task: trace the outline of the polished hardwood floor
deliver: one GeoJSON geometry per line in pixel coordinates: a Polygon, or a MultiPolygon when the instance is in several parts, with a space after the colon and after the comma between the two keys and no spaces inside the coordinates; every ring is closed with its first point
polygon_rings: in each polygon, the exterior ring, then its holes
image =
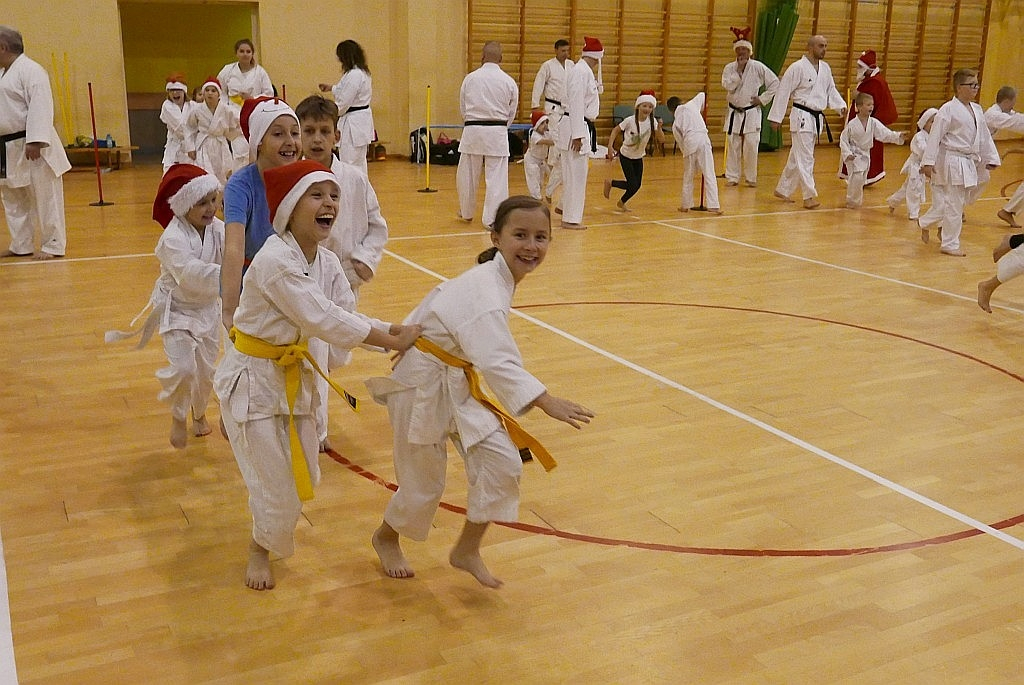
{"type": "MultiPolygon", "coordinates": [[[[519,526],[493,526],[485,540],[484,557],[506,586],[490,591],[446,562],[461,525],[466,478],[453,458],[446,501],[428,542],[405,544],[418,576],[406,581],[384,577],[369,542],[394,481],[386,412],[368,401],[357,415],[335,402],[330,412],[334,454],[321,456],[323,481],[299,525],[295,557],[275,563],[279,587],[260,594],[242,585],[249,521],[245,490],[228,445],[216,432],[177,452],[168,445],[169,412],[156,398],[163,349],[155,341],[142,351],[102,342],[104,330],[124,327],[146,301],[159,266],[151,253],[160,231],[149,215],[160,168],[143,165],[101,175],[107,207],[99,207],[95,175],[66,175],[69,254],[49,263],[4,259],[0,265],[0,426],[0,521],[17,677],[20,684],[209,683],[1019,683],[1024,628],[1024,431],[1020,430],[1024,377],[1024,280],[1000,287],[989,315],[975,304],[977,282],[995,273],[990,251],[1009,228],[996,218],[1001,187],[1024,174],[1024,156],[1011,154],[967,217],[964,258],[940,256],[935,239],[925,246],[902,206],[891,216],[884,205],[908,149],[888,147],[889,177],[866,192],[866,209],[845,210],[835,147],[821,146],[816,167],[823,207],[809,211],[771,197],[786,152],[762,154],[759,187],[720,188],[725,216],[678,212],[682,156],[648,158],[643,189],[623,214],[601,196],[601,182],[619,165],[593,162],[584,233],[557,230],[546,263],[518,288],[512,325],[529,369],[552,389],[597,411],[594,423],[579,432],[533,413],[524,420],[561,462],[553,472],[527,466],[519,526]]],[[[480,227],[456,221],[455,167],[431,167],[429,194],[423,167],[392,160],[369,167],[393,236],[377,279],[362,290],[361,310],[382,318],[401,319],[433,285],[466,269],[488,241],[480,227]]],[[[360,351],[334,377],[366,398],[361,379],[387,371],[387,357],[360,351]]],[[[513,193],[525,189],[520,165],[509,170],[513,193]]]]}

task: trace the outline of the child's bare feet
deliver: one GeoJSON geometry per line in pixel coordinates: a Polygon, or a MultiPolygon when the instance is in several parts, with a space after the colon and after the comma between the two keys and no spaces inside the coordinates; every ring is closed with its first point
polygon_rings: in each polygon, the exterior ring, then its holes
{"type": "Polygon", "coordinates": [[[1009,236],[1004,236],[998,245],[993,250],[992,257],[994,262],[998,262],[1000,258],[1009,252],[1011,248],[1009,240],[1009,236]]]}
{"type": "Polygon", "coordinates": [[[273,589],[276,583],[270,565],[269,552],[253,540],[250,539],[248,564],[246,571],[246,587],[259,591],[273,589]]]}
{"type": "Polygon", "coordinates": [[[689,208],[680,206],[678,209],[679,212],[681,212],[685,213],[689,211],[689,208]]]}
{"type": "Polygon", "coordinates": [[[930,239],[930,234],[928,228],[920,228],[920,236],[921,240],[924,244],[928,244],[930,239]]]}
{"type": "Polygon", "coordinates": [[[980,308],[991,314],[990,300],[994,290],[1001,284],[996,276],[992,278],[978,283],[977,290],[977,301],[980,308]]]}
{"type": "Polygon", "coordinates": [[[184,449],[187,444],[187,425],[185,419],[172,418],[172,425],[170,433],[170,444],[177,449],[184,449]]]}
{"type": "Polygon", "coordinates": [[[889,206],[888,204],[888,210],[890,214],[894,214],[896,208],[895,206],[890,204],[889,206]]]}
{"type": "Polygon", "coordinates": [[[812,209],[816,208],[820,206],[820,202],[815,198],[809,198],[804,200],[803,204],[804,208],[808,209],[812,209]]]}
{"type": "Polygon", "coordinates": [[[707,210],[709,214],[721,215],[723,213],[721,209],[719,208],[710,208],[710,206],[707,210]]]}
{"type": "Polygon", "coordinates": [[[332,446],[329,437],[325,437],[320,443],[319,451],[322,453],[325,453],[332,449],[332,446]]]}
{"type": "Polygon", "coordinates": [[[850,209],[857,209],[861,206],[859,204],[851,202],[846,202],[846,207],[850,209]]]}
{"type": "Polygon", "coordinates": [[[941,249],[940,252],[945,255],[959,257],[966,257],[967,253],[961,249],[941,249]]]}
{"type": "Polygon", "coordinates": [[[416,574],[407,561],[401,549],[398,533],[385,522],[382,522],[371,538],[372,545],[380,560],[384,571],[390,578],[410,578],[416,574]]]}
{"type": "Polygon", "coordinates": [[[624,212],[628,212],[629,210],[625,204],[620,200],[621,201],[617,201],[616,205],[619,210],[624,212]]]}
{"type": "Polygon", "coordinates": [[[777,190],[773,192],[774,196],[786,202],[793,202],[793,200],[787,196],[782,194],[778,191],[777,190]]]}
{"type": "Polygon", "coordinates": [[[451,565],[456,568],[467,571],[477,579],[482,585],[492,588],[499,588],[503,585],[502,581],[491,574],[484,563],[478,551],[461,550],[458,544],[450,554],[449,560],[451,565]]]}
{"type": "Polygon", "coordinates": [[[1016,228],[1021,226],[1015,222],[1015,217],[1013,213],[1008,212],[1004,209],[1000,209],[997,213],[997,217],[1004,221],[1012,227],[1016,228]]]}
{"type": "Polygon", "coordinates": [[[193,435],[196,437],[200,437],[208,435],[213,431],[204,415],[200,417],[193,417],[193,435]]]}
{"type": "Polygon", "coordinates": [[[612,186],[612,181],[609,179],[605,179],[603,185],[603,194],[606,199],[609,199],[612,186]]]}

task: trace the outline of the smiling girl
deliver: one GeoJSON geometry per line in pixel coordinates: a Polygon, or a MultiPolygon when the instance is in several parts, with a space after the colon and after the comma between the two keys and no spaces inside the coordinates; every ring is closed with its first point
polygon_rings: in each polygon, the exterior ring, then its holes
{"type": "Polygon", "coordinates": [[[407,579],[415,574],[401,551],[399,535],[425,541],[444,490],[447,454],[446,442],[450,439],[464,459],[469,483],[466,522],[449,559],[452,566],[467,571],[486,587],[498,588],[503,583],[489,572],[480,555],[480,544],[490,522],[517,520],[522,462],[520,450],[509,435],[508,423],[472,394],[467,364],[480,373],[503,407],[515,417],[535,407],[577,429],[595,414],[572,401],[551,396],[542,383],[526,371],[507,322],[515,287],[544,261],[551,238],[549,209],[540,201],[527,196],[512,196],[501,203],[496,212],[491,247],[478,257],[479,265],[434,289],[407,318],[408,323],[422,324],[424,339],[400,359],[390,377],[369,379],[366,385],[377,402],[387,405],[394,433],[394,459],[399,489],[392,498],[372,541],[387,576],[407,579]]]}

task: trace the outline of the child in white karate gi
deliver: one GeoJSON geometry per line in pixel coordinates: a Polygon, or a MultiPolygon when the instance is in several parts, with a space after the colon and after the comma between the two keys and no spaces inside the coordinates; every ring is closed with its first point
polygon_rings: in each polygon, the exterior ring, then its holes
{"type": "Polygon", "coordinates": [[[293,534],[304,501],[312,498],[313,487],[319,482],[318,445],[314,416],[319,396],[315,389],[307,340],[314,336],[339,349],[339,355],[360,344],[402,351],[408,349],[419,335],[421,327],[393,325],[345,309],[352,297],[337,257],[320,244],[329,234],[340,209],[338,183],[329,169],[314,161],[304,160],[264,171],[268,203],[275,234],[268,238],[246,272],[232,331],[233,344],[228,347],[214,379],[224,425],[248,490],[253,523],[245,585],[258,591],[275,587],[269,553],[285,558],[294,552],[293,534]],[[338,289],[326,294],[320,283],[337,284],[338,289]]]}
{"type": "Polygon", "coordinates": [[[552,169],[548,162],[549,156],[553,148],[555,141],[549,129],[549,117],[541,112],[537,111],[532,114],[533,124],[530,136],[529,146],[523,160],[524,172],[528,191],[533,199],[542,199],[545,195],[544,187],[546,177],[550,176],[552,169]]]}
{"type": "Polygon", "coordinates": [[[918,131],[912,139],[910,145],[911,154],[901,169],[901,174],[906,176],[905,181],[897,191],[887,198],[887,203],[890,213],[894,212],[896,207],[905,200],[908,212],[908,219],[915,221],[919,219],[921,206],[926,200],[926,188],[929,180],[920,172],[921,160],[931,128],[933,118],[939,111],[934,108],[929,108],[923,112],[918,121],[918,131]]]}
{"type": "Polygon", "coordinates": [[[147,306],[134,322],[152,308],[144,324],[133,332],[109,331],[105,337],[107,343],[140,335],[139,349],[146,344],[155,331],[161,335],[169,366],[159,370],[156,374],[163,388],[158,398],[171,404],[172,422],[169,442],[177,449],[185,448],[187,441],[187,418],[191,412],[194,436],[203,436],[212,432],[205,415],[209,401],[221,335],[219,285],[224,239],[224,223],[215,216],[220,206],[220,184],[216,178],[195,165],[179,164],[171,167],[161,181],[153,207],[153,218],[165,228],[155,250],[162,270],[147,306]]]}
{"type": "Polygon", "coordinates": [[[680,105],[675,110],[672,131],[678,148],[684,153],[684,170],[682,182],[682,200],[678,211],[685,212],[694,207],[694,183],[698,174],[703,175],[706,207],[707,211],[714,214],[722,214],[719,202],[718,187],[710,138],[702,114],[704,107],[705,93],[700,93],[688,102],[680,105]]]}
{"type": "Polygon", "coordinates": [[[870,116],[874,108],[874,97],[867,93],[858,92],[855,101],[857,116],[849,120],[840,137],[841,158],[845,165],[848,173],[846,200],[846,207],[853,209],[860,208],[863,203],[863,190],[870,163],[870,152],[875,140],[902,145],[904,141],[903,133],[891,131],[877,119],[870,116]]]}
{"type": "Polygon", "coordinates": [[[182,74],[174,74],[168,76],[166,85],[167,99],[163,102],[159,119],[166,125],[167,135],[163,159],[163,170],[165,175],[172,165],[190,161],[185,148],[185,141],[187,132],[186,123],[193,103],[189,100],[187,87],[182,74]]]}
{"type": "Polygon", "coordinates": [[[578,428],[595,414],[572,401],[551,396],[542,383],[526,371],[507,322],[516,285],[543,262],[551,238],[550,213],[542,202],[526,196],[512,196],[499,204],[490,237],[494,246],[478,257],[479,265],[435,288],[406,319],[422,325],[424,338],[401,358],[390,377],[369,379],[366,384],[377,403],[386,403],[394,432],[394,456],[398,488],[371,540],[388,577],[405,578],[415,575],[401,549],[399,535],[425,541],[444,490],[447,457],[446,442],[451,440],[465,462],[469,487],[465,526],[449,557],[450,564],[471,574],[484,586],[496,588],[502,584],[486,567],[480,555],[480,542],[491,521],[516,521],[518,511],[522,456],[509,434],[519,426],[511,419],[536,406],[550,416],[578,428]],[[501,418],[474,393],[469,378],[478,370],[509,415],[501,418]]]}
{"type": "Polygon", "coordinates": [[[215,78],[208,78],[202,86],[203,102],[192,107],[186,120],[187,132],[187,154],[195,163],[217,177],[223,186],[235,168],[229,141],[241,135],[237,113],[230,107],[221,101],[221,86],[215,78]]]}

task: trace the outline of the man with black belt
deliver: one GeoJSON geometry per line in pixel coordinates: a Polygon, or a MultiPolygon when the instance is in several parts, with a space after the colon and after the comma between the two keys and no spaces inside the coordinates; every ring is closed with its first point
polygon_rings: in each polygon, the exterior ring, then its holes
{"type": "Polygon", "coordinates": [[[65,256],[66,233],[62,176],[71,166],[53,123],[54,111],[49,79],[43,67],[23,54],[24,46],[21,34],[13,28],[0,25],[0,193],[11,238],[9,248],[1,253],[2,257],[34,256],[34,224],[39,223],[41,234],[41,250],[33,259],[44,260],[65,256]]]}
{"type": "Polygon", "coordinates": [[[846,104],[835,85],[830,67],[824,60],[828,39],[818,34],[808,40],[806,54],[788,67],[782,78],[768,118],[773,129],[778,131],[790,100],[794,103],[790,115],[791,146],[788,160],[774,192],[775,196],[788,202],[798,185],[802,190],[804,207],[811,209],[820,206],[814,180],[814,148],[819,135],[824,129],[830,142],[834,141],[824,113],[826,107],[838,112],[841,117],[845,116],[846,104]]]}
{"type": "MultiPolygon", "coordinates": [[[[548,117],[548,127],[553,139],[557,140],[557,128],[565,112],[566,90],[566,75],[568,70],[572,68],[573,62],[568,59],[570,52],[570,43],[563,38],[554,42],[555,56],[542,64],[535,78],[531,101],[531,107],[534,112],[541,111],[548,117]]],[[[561,183],[561,152],[557,146],[551,145],[547,161],[551,168],[551,172],[547,186],[543,191],[544,197],[549,201],[554,191],[561,183]]]]}
{"type": "Polygon", "coordinates": [[[725,114],[724,129],[727,134],[728,151],[726,157],[725,177],[727,186],[738,186],[741,169],[747,186],[755,187],[757,178],[757,158],[761,132],[762,116],[761,107],[771,102],[779,86],[779,79],[765,64],[751,58],[752,46],[749,40],[750,27],[731,29],[737,38],[733,44],[736,60],[726,65],[722,75],[722,86],[727,92],[728,110],[725,114]]]}
{"type": "Polygon", "coordinates": [[[600,40],[594,37],[585,36],[581,59],[567,71],[567,107],[558,131],[556,145],[561,149],[563,191],[560,208],[554,211],[562,213],[561,227],[576,230],[587,229],[582,222],[585,204],[589,156],[596,148],[596,131],[593,123],[600,111],[600,93],[603,89],[599,77],[595,77],[594,68],[600,76],[604,51],[600,40]]]}
{"type": "Polygon", "coordinates": [[[481,66],[466,76],[460,90],[460,111],[464,121],[464,130],[459,146],[460,157],[456,178],[460,204],[460,219],[470,222],[475,214],[477,192],[481,169],[484,173],[486,189],[481,221],[488,229],[492,227],[498,205],[508,197],[508,171],[509,155],[508,128],[516,116],[519,96],[518,86],[512,78],[501,70],[502,48],[500,42],[490,41],[484,44],[481,66]]]}

